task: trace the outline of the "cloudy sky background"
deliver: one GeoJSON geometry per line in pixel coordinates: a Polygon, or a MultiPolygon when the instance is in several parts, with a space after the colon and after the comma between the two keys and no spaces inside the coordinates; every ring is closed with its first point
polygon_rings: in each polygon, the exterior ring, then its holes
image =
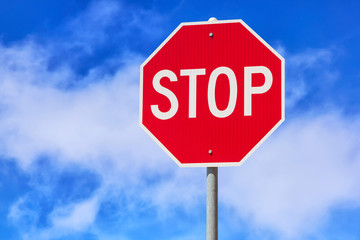
{"type": "Polygon", "coordinates": [[[0,239],[13,240],[23,239],[56,240],[64,239],[105,240],[155,239],[186,240],[205,239],[206,215],[205,168],[179,168],[138,126],[139,66],[181,22],[205,21],[213,16],[219,19],[242,19],[286,59],[286,122],[240,167],[219,168],[219,239],[270,240],[311,240],[360,239],[360,233],[360,67],[360,30],[357,26],[360,21],[358,1],[302,1],[298,3],[263,1],[166,1],[118,1],[112,0],[90,1],[31,1],[0,1],[0,239]]]}

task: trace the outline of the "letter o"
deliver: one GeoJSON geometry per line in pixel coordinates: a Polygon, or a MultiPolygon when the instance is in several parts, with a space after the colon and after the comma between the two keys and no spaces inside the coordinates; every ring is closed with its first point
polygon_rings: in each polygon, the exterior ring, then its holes
{"type": "Polygon", "coordinates": [[[236,77],[234,73],[230,68],[226,67],[217,67],[211,74],[209,79],[208,90],[208,103],[210,111],[214,116],[219,118],[223,118],[227,117],[232,114],[234,110],[236,105],[237,95],[237,84],[236,77]],[[220,75],[224,73],[227,77],[229,82],[230,88],[230,95],[228,105],[225,110],[220,110],[217,108],[215,96],[216,84],[219,75],[220,75]]]}

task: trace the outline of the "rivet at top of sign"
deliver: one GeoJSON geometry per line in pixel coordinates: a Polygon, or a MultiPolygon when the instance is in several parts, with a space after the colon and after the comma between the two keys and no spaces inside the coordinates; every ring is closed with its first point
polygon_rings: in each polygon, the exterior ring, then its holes
{"type": "MultiPolygon", "coordinates": [[[[212,22],[213,22],[218,20],[214,17],[212,17],[207,21],[212,22]]],[[[209,33],[209,37],[213,38],[213,33],[209,33]]]]}
{"type": "Polygon", "coordinates": [[[211,149],[208,151],[209,155],[212,155],[213,151],[211,149]]]}

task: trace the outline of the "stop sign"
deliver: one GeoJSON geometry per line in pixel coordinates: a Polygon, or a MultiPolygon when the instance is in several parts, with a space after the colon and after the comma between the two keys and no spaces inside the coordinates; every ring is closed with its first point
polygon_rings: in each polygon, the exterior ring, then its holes
{"type": "Polygon", "coordinates": [[[141,66],[140,93],[140,124],[147,133],[181,166],[202,166],[209,167],[231,165],[240,165],[284,120],[284,59],[249,27],[241,19],[224,21],[185,23],[180,24],[170,35],[146,60],[141,66]]]}

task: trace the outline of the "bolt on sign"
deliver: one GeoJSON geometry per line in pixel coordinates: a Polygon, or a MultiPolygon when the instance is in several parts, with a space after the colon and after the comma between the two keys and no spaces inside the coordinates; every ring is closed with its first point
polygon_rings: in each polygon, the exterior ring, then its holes
{"type": "Polygon", "coordinates": [[[284,106],[284,75],[285,59],[278,53],[248,26],[241,20],[227,20],[223,21],[181,23],[167,38],[146,60],[141,66],[140,87],[140,125],[167,153],[179,166],[199,166],[204,167],[233,166],[242,164],[259,146],[285,119],[284,106]]]}

